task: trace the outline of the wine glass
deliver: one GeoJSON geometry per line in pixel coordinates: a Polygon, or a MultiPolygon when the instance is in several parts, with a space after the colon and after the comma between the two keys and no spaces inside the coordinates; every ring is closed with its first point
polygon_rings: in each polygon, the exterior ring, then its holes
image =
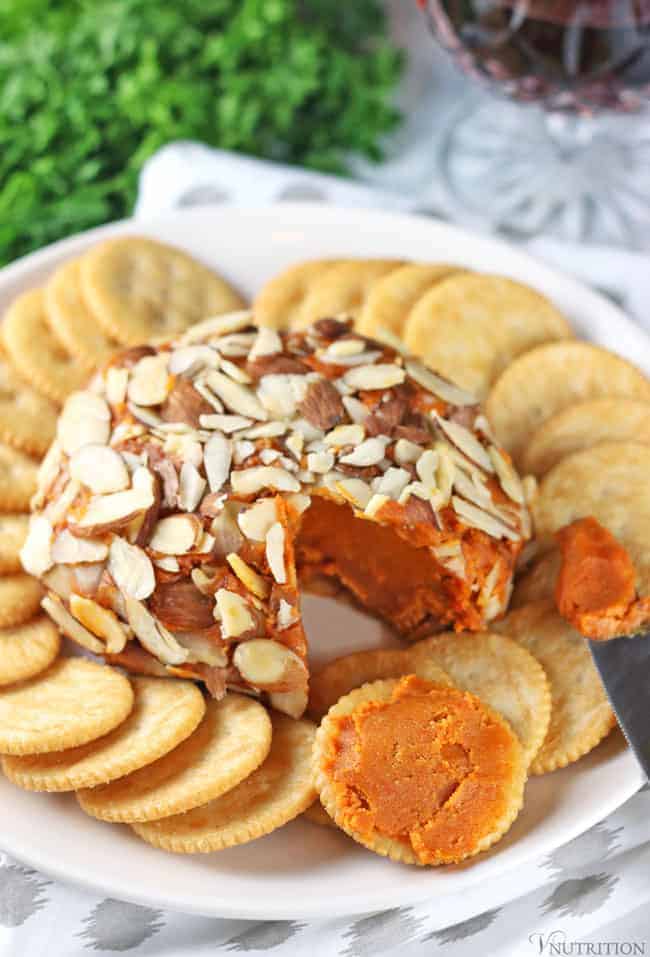
{"type": "Polygon", "coordinates": [[[650,0],[418,0],[438,41],[465,73],[483,83],[491,92],[513,101],[507,107],[491,95],[456,114],[440,138],[440,170],[455,201],[493,226],[523,235],[537,233],[561,221],[566,231],[578,238],[596,233],[599,237],[641,247],[650,245],[650,124],[646,110],[650,102],[650,0]]]}

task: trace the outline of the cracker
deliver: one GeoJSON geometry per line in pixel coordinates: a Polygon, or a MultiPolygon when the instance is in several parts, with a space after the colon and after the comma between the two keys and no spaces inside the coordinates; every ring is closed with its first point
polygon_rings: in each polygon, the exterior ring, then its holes
{"type": "Polygon", "coordinates": [[[531,288],[504,277],[463,272],[443,280],[422,296],[412,309],[404,330],[405,345],[436,370],[482,398],[508,363],[523,352],[543,342],[570,337],[572,333],[568,322],[549,300],[531,288]]]}
{"type": "Polygon", "coordinates": [[[536,657],[544,668],[550,685],[551,697],[551,719],[546,737],[531,766],[531,774],[543,774],[568,765],[589,752],[612,730],[616,723],[612,709],[589,651],[587,641],[560,616],[551,603],[542,601],[530,604],[510,613],[507,617],[493,626],[516,640],[536,657]]]}
{"type": "Polygon", "coordinates": [[[59,653],[61,641],[58,630],[48,617],[42,615],[26,624],[0,630],[0,685],[5,685],[32,678],[50,666],[59,653]]]}
{"type": "Polygon", "coordinates": [[[614,397],[579,402],[557,413],[543,423],[530,439],[522,455],[522,467],[525,472],[541,476],[569,454],[608,441],[635,441],[650,445],[650,402],[614,397]]]}
{"type": "Polygon", "coordinates": [[[0,511],[14,511],[25,512],[29,511],[30,501],[37,488],[38,463],[27,454],[0,442],[0,511]]]}
{"type": "Polygon", "coordinates": [[[8,755],[1,758],[4,775],[21,788],[36,791],[69,791],[81,788],[93,788],[149,765],[170,751],[191,734],[201,720],[205,710],[205,701],[199,689],[189,681],[142,677],[132,679],[134,701],[132,711],[119,726],[101,738],[80,746],[45,754],[27,755],[8,755]]]}
{"type": "Polygon", "coordinates": [[[528,766],[543,743],[549,726],[551,707],[550,689],[543,669],[535,657],[514,641],[498,634],[482,633],[445,633],[420,641],[409,650],[409,657],[414,661],[423,656],[445,670],[454,686],[475,695],[505,718],[521,743],[528,766]]]}
{"type": "Polygon", "coordinates": [[[316,728],[310,721],[292,719],[275,711],[271,718],[273,727],[271,748],[265,761],[248,777],[237,786],[213,801],[182,814],[155,821],[131,825],[138,835],[153,846],[177,853],[206,853],[245,843],[266,835],[301,814],[315,799],[316,793],[312,780],[311,755],[316,728]]]}
{"type": "Polygon", "coordinates": [[[358,319],[358,330],[370,337],[380,335],[382,328],[401,338],[410,311],[421,296],[439,281],[458,271],[458,267],[440,263],[430,264],[410,263],[392,271],[375,283],[368,295],[358,319]]]}
{"type": "Polygon", "coordinates": [[[627,550],[635,566],[637,590],[642,597],[650,595],[650,496],[648,492],[648,477],[650,473],[650,446],[632,442],[603,443],[592,448],[574,453],[557,464],[542,480],[533,510],[537,535],[543,545],[551,543],[553,532],[579,518],[592,515],[615,536],[627,550]]]}
{"type": "Polygon", "coordinates": [[[311,260],[293,264],[265,283],[255,298],[253,305],[255,321],[259,326],[265,326],[277,329],[287,329],[296,323],[305,298],[312,284],[327,270],[338,262],[334,260],[324,259],[322,260],[311,260]]]}
{"type": "Polygon", "coordinates": [[[369,260],[349,260],[334,265],[312,281],[299,313],[291,324],[293,329],[301,329],[321,318],[339,316],[357,318],[360,313],[371,290],[378,280],[403,264],[400,260],[367,259],[369,260]]]}
{"type": "Polygon", "coordinates": [[[486,412],[499,441],[512,455],[516,463],[520,464],[530,437],[552,416],[580,401],[608,397],[624,397],[650,401],[650,382],[639,369],[619,356],[592,344],[576,341],[552,343],[534,349],[516,359],[502,374],[494,384],[487,398],[486,412]]]}
{"type": "Polygon", "coordinates": [[[134,698],[132,687],[127,678],[110,667],[76,657],[59,659],[46,671],[34,678],[0,690],[0,754],[35,754],[75,747],[88,742],[108,733],[125,719],[131,710],[134,698]]]}
{"type": "Polygon", "coordinates": [[[543,599],[554,601],[555,588],[561,564],[561,557],[558,549],[554,548],[535,559],[529,567],[516,579],[509,607],[513,609],[521,607],[526,604],[543,599]]]}
{"type": "Polygon", "coordinates": [[[416,662],[412,660],[408,649],[369,649],[340,657],[330,662],[310,678],[310,688],[308,712],[316,720],[320,720],[337,701],[354,689],[367,683],[383,679],[398,678],[418,668],[414,673],[432,682],[449,685],[452,681],[445,671],[434,662],[422,658],[416,662]]]}
{"type": "Polygon", "coordinates": [[[310,822],[319,826],[328,828],[338,830],[337,825],[324,808],[320,800],[317,800],[304,811],[302,817],[306,819],[310,822]]]}
{"type": "Polygon", "coordinates": [[[45,317],[53,333],[66,350],[78,360],[86,370],[91,371],[108,360],[120,345],[116,340],[110,338],[99,323],[83,298],[81,292],[79,259],[75,259],[62,264],[49,279],[44,291],[45,317]]]}
{"type": "MultiPolygon", "coordinates": [[[[351,714],[368,702],[390,701],[399,683],[395,678],[367,684],[345,696],[330,710],[318,730],[314,747],[314,776],[323,806],[339,827],[355,840],[375,852],[401,862],[418,865],[456,863],[487,849],[508,830],[521,809],[526,778],[526,763],[518,741],[504,720],[476,697],[452,687],[429,686],[444,715],[441,725],[422,725],[422,737],[441,734],[441,769],[455,756],[443,753],[443,747],[457,752],[457,743],[453,740],[456,722],[465,710],[475,716],[470,740],[463,736],[461,747],[472,760],[471,771],[454,783],[450,796],[443,800],[433,816],[423,825],[418,818],[403,840],[390,837],[373,826],[368,826],[367,813],[378,810],[364,799],[355,815],[342,805],[342,787],[336,783],[328,765],[335,747],[337,718],[351,714]],[[464,835],[468,825],[472,831],[471,835],[464,835]],[[444,744],[450,732],[452,740],[444,744]]],[[[413,777],[431,770],[430,762],[412,766],[413,777]]],[[[392,774],[389,767],[383,776],[392,774]]],[[[392,743],[387,740],[387,752],[392,743]]]]}
{"type": "Polygon", "coordinates": [[[154,338],[170,336],[182,332],[194,323],[204,318],[242,308],[243,300],[227,282],[207,267],[179,249],[147,238],[130,236],[105,241],[90,250],[80,260],[81,289],[84,300],[109,336],[124,344],[136,345],[154,338]]]}
{"type": "Polygon", "coordinates": [[[10,365],[4,354],[0,352],[0,440],[23,452],[39,456],[44,455],[55,437],[58,411],[56,406],[29,386],[10,365]]]}
{"type": "Polygon", "coordinates": [[[21,375],[37,390],[53,402],[62,403],[70,393],[84,386],[88,378],[88,372],[61,344],[53,334],[46,320],[43,291],[37,289],[22,294],[15,299],[6,313],[2,327],[3,342],[11,361],[21,375]]]}
{"type": "Polygon", "coordinates": [[[8,628],[20,625],[30,620],[37,613],[43,593],[43,589],[39,581],[31,576],[21,572],[0,578],[0,628],[8,628]]]}
{"type": "MultiPolygon", "coordinates": [[[[21,571],[20,551],[27,534],[29,519],[26,514],[0,514],[0,574],[9,574],[21,571]]],[[[0,506],[2,505],[0,491],[0,506]]]]}
{"type": "Polygon", "coordinates": [[[271,722],[267,711],[258,701],[230,692],[220,701],[210,700],[201,723],[181,745],[154,763],[108,784],[78,791],[77,798],[81,807],[90,815],[106,821],[125,823],[151,821],[188,811],[221,796],[244,780],[265,760],[271,745],[271,722]]]}

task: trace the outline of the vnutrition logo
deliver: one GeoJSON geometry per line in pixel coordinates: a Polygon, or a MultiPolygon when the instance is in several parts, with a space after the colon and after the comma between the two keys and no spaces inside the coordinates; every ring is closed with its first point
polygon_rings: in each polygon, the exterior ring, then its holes
{"type": "Polygon", "coordinates": [[[647,954],[645,941],[605,941],[595,942],[568,940],[565,932],[561,930],[555,930],[546,934],[534,933],[529,936],[529,942],[535,949],[535,953],[544,957],[643,957],[647,954]]]}

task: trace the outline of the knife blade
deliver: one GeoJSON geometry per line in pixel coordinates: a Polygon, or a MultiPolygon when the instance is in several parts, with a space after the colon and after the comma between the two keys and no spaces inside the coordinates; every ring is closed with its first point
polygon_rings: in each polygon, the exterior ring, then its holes
{"type": "Polygon", "coordinates": [[[592,657],[597,668],[620,726],[646,777],[650,779],[650,631],[634,635],[599,641],[589,640],[592,657]]]}

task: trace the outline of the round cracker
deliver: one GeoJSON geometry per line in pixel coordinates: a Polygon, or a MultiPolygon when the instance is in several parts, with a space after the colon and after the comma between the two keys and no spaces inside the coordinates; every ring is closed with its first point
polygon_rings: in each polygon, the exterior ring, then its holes
{"type": "Polygon", "coordinates": [[[520,464],[530,437],[552,416],[580,401],[606,397],[624,397],[650,401],[650,383],[640,370],[624,359],[600,347],[584,342],[555,342],[538,347],[519,357],[505,370],[494,384],[487,398],[486,412],[500,444],[510,452],[516,463],[520,464]]]}
{"type": "Polygon", "coordinates": [[[557,464],[542,480],[533,508],[537,536],[543,543],[550,540],[555,531],[581,517],[593,516],[615,536],[627,550],[635,566],[637,590],[641,596],[650,596],[650,497],[647,484],[650,473],[650,446],[632,442],[601,443],[589,449],[574,453],[557,464]]]}
{"type": "Polygon", "coordinates": [[[371,337],[379,334],[382,328],[401,338],[411,309],[422,295],[441,280],[458,271],[458,267],[442,263],[428,264],[411,263],[395,269],[377,281],[370,291],[360,313],[357,325],[360,332],[371,337]]]}
{"type": "Polygon", "coordinates": [[[126,719],[133,706],[134,694],[128,679],[110,667],[77,657],[59,659],[46,671],[36,677],[0,690],[0,752],[4,754],[35,754],[75,747],[95,739],[111,731],[126,719]]]}
{"type": "Polygon", "coordinates": [[[136,345],[157,337],[167,337],[182,332],[194,323],[209,316],[217,315],[242,308],[245,304],[238,293],[223,279],[207,267],[179,249],[147,238],[131,236],[106,241],[89,250],[79,261],[82,295],[88,307],[97,318],[109,336],[126,345],[136,345]]]}
{"type": "Polygon", "coordinates": [[[265,761],[237,786],[213,801],[182,814],[131,826],[139,836],[154,846],[177,853],[207,853],[246,843],[269,833],[301,814],[316,798],[311,771],[311,757],[316,728],[310,721],[292,719],[274,712],[271,718],[273,727],[271,748],[265,761]]]}
{"type": "MultiPolygon", "coordinates": [[[[19,572],[22,567],[20,557],[20,552],[28,531],[29,517],[25,514],[0,514],[0,574],[8,574],[19,572]]],[[[0,507],[2,506],[1,495],[0,491],[0,507]]]]}
{"type": "Polygon", "coordinates": [[[3,341],[9,357],[19,373],[38,391],[54,402],[63,403],[70,393],[83,387],[88,380],[88,372],[61,344],[53,334],[45,318],[44,296],[42,290],[36,289],[24,293],[16,298],[6,312],[2,328],[3,341]]]}
{"type": "Polygon", "coordinates": [[[296,323],[305,298],[312,284],[327,270],[338,262],[335,260],[323,259],[305,261],[290,266],[264,284],[253,302],[253,311],[257,325],[270,327],[276,329],[287,329],[296,323]]]}
{"type": "Polygon", "coordinates": [[[38,456],[44,455],[55,437],[58,411],[56,406],[29,386],[17,373],[8,362],[4,354],[0,352],[0,440],[21,451],[38,456]]]}
{"type": "Polygon", "coordinates": [[[2,756],[2,767],[6,777],[23,789],[37,791],[69,791],[81,788],[93,788],[149,765],[170,751],[191,734],[201,720],[205,710],[205,701],[197,686],[188,681],[141,677],[132,679],[134,701],[132,711],[119,726],[101,738],[80,746],[45,754],[2,756]]]}
{"type": "MultiPolygon", "coordinates": [[[[388,679],[373,682],[356,689],[341,699],[331,708],[318,729],[314,746],[314,777],[323,807],[339,827],[355,840],[374,852],[400,862],[424,866],[409,843],[386,836],[376,831],[360,833],[351,828],[340,808],[335,787],[322,766],[336,730],[335,719],[352,713],[366,702],[389,701],[400,679],[388,679]]],[[[471,695],[485,716],[508,732],[511,745],[513,762],[511,778],[504,789],[502,814],[493,822],[492,829],[484,834],[472,852],[455,858],[455,863],[489,848],[505,834],[517,816],[523,805],[523,795],[526,779],[526,762],[521,748],[515,736],[504,720],[487,706],[471,695]]],[[[452,687],[441,687],[439,691],[465,697],[469,694],[452,687]]],[[[479,800],[476,784],[471,782],[468,798],[474,803],[479,800]]],[[[448,801],[455,803],[464,791],[462,780],[448,801]]],[[[485,795],[488,800],[496,795],[494,782],[488,782],[485,795]]],[[[506,756],[500,753],[499,761],[506,756]]]]}
{"type": "Polygon", "coordinates": [[[7,685],[34,677],[50,666],[59,653],[61,641],[59,631],[47,616],[42,615],[34,620],[20,626],[0,630],[0,685],[7,685]]]}
{"type": "Polygon", "coordinates": [[[534,602],[513,612],[493,626],[517,641],[538,659],[545,671],[549,682],[551,695],[551,717],[547,735],[530,768],[532,774],[543,774],[566,766],[591,751],[616,725],[615,718],[585,639],[566,622],[549,602],[534,602]]]}
{"type": "Polygon", "coordinates": [[[369,260],[348,260],[334,265],[312,281],[299,313],[291,324],[292,329],[302,329],[321,318],[338,316],[340,315],[357,319],[371,290],[379,279],[402,265],[403,261],[395,260],[367,259],[369,260]]]}
{"type": "Polygon", "coordinates": [[[554,601],[555,588],[561,564],[561,557],[558,549],[552,549],[539,557],[516,579],[509,607],[513,609],[521,607],[528,603],[544,599],[554,601]]]}
{"type": "Polygon", "coordinates": [[[200,725],[181,745],[154,763],[108,784],[78,791],[77,798],[81,807],[90,815],[106,821],[128,823],[151,821],[188,811],[221,796],[244,780],[265,760],[271,745],[272,728],[268,712],[260,703],[246,696],[229,693],[220,701],[210,700],[200,725]]]}
{"type": "Polygon", "coordinates": [[[16,574],[0,578],[0,628],[8,628],[20,625],[30,620],[38,611],[43,593],[43,589],[39,581],[31,576],[24,573],[16,573],[16,574]]]}
{"type": "Polygon", "coordinates": [[[460,634],[449,632],[421,640],[409,650],[409,657],[416,663],[420,655],[444,669],[455,686],[476,696],[505,718],[521,743],[527,765],[531,763],[544,741],[550,723],[551,699],[549,685],[543,669],[535,657],[515,641],[500,635],[488,633],[470,633],[460,634]]]}
{"type": "Polygon", "coordinates": [[[56,270],[46,285],[44,293],[45,317],[54,335],[68,352],[77,358],[84,368],[90,372],[108,360],[120,346],[118,342],[108,336],[84,300],[81,293],[79,260],[75,259],[65,263],[56,270]]]}
{"type": "Polygon", "coordinates": [[[354,689],[368,683],[383,679],[398,678],[410,673],[416,673],[420,677],[432,682],[447,685],[452,683],[451,678],[438,664],[423,656],[417,661],[411,658],[410,649],[369,649],[340,657],[328,663],[317,673],[311,676],[308,709],[310,715],[319,722],[337,701],[354,689]]]}
{"type": "Polygon", "coordinates": [[[550,301],[532,288],[501,276],[474,274],[465,272],[445,279],[421,297],[411,311],[404,329],[404,340],[407,347],[437,371],[482,398],[502,371],[515,357],[541,343],[570,337],[572,332],[566,320],[550,301]]]}
{"type": "Polygon", "coordinates": [[[522,467],[525,472],[541,476],[569,454],[608,441],[635,441],[650,445],[650,402],[614,397],[579,402],[557,413],[543,423],[531,438],[522,455],[522,467]]]}
{"type": "Polygon", "coordinates": [[[25,512],[29,511],[30,501],[37,488],[38,465],[36,461],[26,454],[11,446],[0,443],[0,511],[16,511],[25,512]]]}

